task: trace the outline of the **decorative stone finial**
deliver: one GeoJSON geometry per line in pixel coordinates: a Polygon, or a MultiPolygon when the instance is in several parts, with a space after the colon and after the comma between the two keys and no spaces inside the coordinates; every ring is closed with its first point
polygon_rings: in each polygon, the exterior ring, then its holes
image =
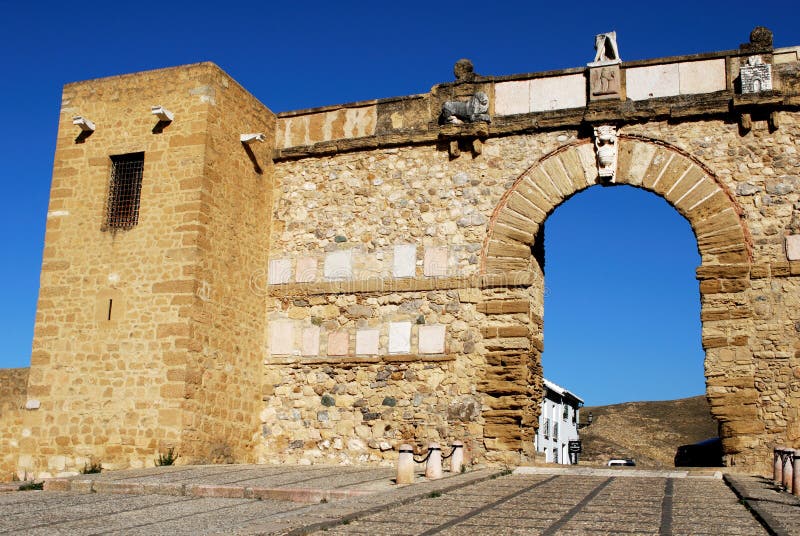
{"type": "Polygon", "coordinates": [[[761,26],[757,26],[751,31],[749,42],[740,45],[740,50],[747,52],[764,52],[773,49],[773,33],[768,28],[761,26]]]}
{"type": "Polygon", "coordinates": [[[443,103],[439,121],[440,124],[454,124],[482,122],[490,123],[491,119],[488,113],[489,107],[489,99],[485,92],[477,92],[468,99],[468,101],[448,101],[443,103]]]}
{"type": "Polygon", "coordinates": [[[456,62],[454,69],[454,73],[456,80],[469,82],[474,80],[476,76],[474,69],[473,63],[468,59],[461,59],[456,62]]]}
{"type": "Polygon", "coordinates": [[[593,62],[589,63],[589,66],[606,65],[621,63],[617,44],[616,31],[596,35],[595,40],[595,46],[596,54],[593,62]]]}
{"type": "Polygon", "coordinates": [[[616,127],[612,125],[599,125],[594,128],[594,142],[595,146],[599,177],[605,182],[611,183],[615,182],[615,177],[617,166],[618,149],[617,144],[617,134],[616,127]]]}

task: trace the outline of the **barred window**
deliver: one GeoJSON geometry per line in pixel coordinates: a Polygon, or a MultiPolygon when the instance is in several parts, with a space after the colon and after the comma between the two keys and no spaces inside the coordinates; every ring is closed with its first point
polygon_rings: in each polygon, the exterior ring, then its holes
{"type": "Polygon", "coordinates": [[[544,422],[544,425],[543,436],[546,440],[547,439],[549,438],[550,428],[550,419],[546,418],[544,422]]]}
{"type": "Polygon", "coordinates": [[[144,163],[144,152],[111,156],[111,175],[107,205],[106,224],[109,229],[128,229],[134,227],[138,222],[141,189],[144,163]]]}

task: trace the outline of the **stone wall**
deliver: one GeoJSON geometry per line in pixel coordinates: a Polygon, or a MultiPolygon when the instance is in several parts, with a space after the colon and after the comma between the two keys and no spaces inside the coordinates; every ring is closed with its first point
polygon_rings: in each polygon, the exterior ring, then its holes
{"type": "MultiPolygon", "coordinates": [[[[360,356],[354,340],[360,329],[378,329],[381,343],[373,351],[379,361],[393,356],[387,337],[391,321],[429,322],[429,304],[412,292],[417,288],[468,287],[482,271],[520,278],[504,282],[507,287],[525,287],[524,274],[539,262],[530,254],[542,222],[571,193],[597,182],[592,148],[576,129],[486,139],[480,156],[452,158],[446,150],[430,146],[390,148],[289,161],[276,165],[276,227],[282,231],[272,240],[270,284],[275,297],[270,314],[271,339],[294,342],[273,353],[268,370],[281,369],[288,354],[293,368],[322,358],[328,371],[342,359],[328,349],[328,336],[347,330],[347,358],[360,356]],[[557,170],[573,165],[565,147],[583,147],[574,159],[582,184],[561,187],[557,170]],[[509,194],[527,183],[525,177],[545,177],[532,194],[509,194]],[[439,252],[438,273],[426,261],[439,252]],[[381,311],[388,299],[398,308],[381,311]],[[551,153],[561,160],[556,168],[549,158],[551,153]],[[511,212],[498,211],[501,206],[512,206],[511,212]]],[[[766,448],[771,439],[761,423],[772,420],[776,437],[792,403],[777,411],[772,399],[785,392],[793,361],[782,368],[784,381],[760,381],[754,359],[734,365],[728,361],[729,352],[765,356],[751,312],[760,299],[744,294],[752,279],[792,274],[785,250],[785,235],[798,200],[797,113],[782,112],[779,131],[771,131],[767,121],[756,122],[743,137],[737,124],[715,117],[677,124],[657,121],[620,128],[620,135],[632,139],[631,146],[622,145],[619,183],[642,187],[666,197],[693,225],[704,264],[698,270],[702,300],[709,394],[717,418],[722,422],[731,463],[756,464],[755,447],[766,448]]],[[[488,373],[492,352],[525,351],[542,345],[540,328],[514,332],[515,327],[531,322],[508,317],[502,325],[516,335],[491,348],[482,335],[472,340],[468,350],[480,356],[476,378],[488,373]]],[[[780,312],[779,358],[795,360],[795,333],[789,308],[780,312]]],[[[338,384],[339,378],[331,386],[306,388],[308,399],[297,390],[293,396],[302,405],[322,412],[321,396],[338,384]]],[[[286,454],[289,459],[312,459],[320,439],[301,433],[304,441],[286,454]]],[[[364,453],[348,452],[345,435],[335,456],[351,459],[381,457],[378,436],[364,453]]],[[[261,416],[265,426],[276,415],[308,424],[314,419],[299,412],[268,412],[261,416]]],[[[480,313],[467,321],[472,335],[484,334],[489,317],[480,313]]],[[[367,373],[361,390],[352,395],[356,400],[381,398],[370,390],[375,381],[367,373]]],[[[475,424],[485,426],[491,403],[477,383],[472,385],[485,410],[475,424]]],[[[533,289],[529,319],[542,314],[543,297],[533,289]]],[[[508,379],[520,389],[527,377],[506,364],[508,379]]],[[[408,426],[402,414],[390,411],[392,431],[408,426]]],[[[291,391],[289,377],[267,373],[273,383],[291,391]]],[[[453,336],[453,319],[434,317],[433,322],[444,324],[448,340],[453,336]]],[[[278,429],[291,444],[292,427],[282,423],[278,429]]],[[[780,290],[778,302],[793,301],[792,294],[780,290]]],[[[494,456],[479,440],[476,454],[494,456]]],[[[502,415],[517,420],[536,411],[502,415]]],[[[527,358],[535,370],[539,353],[527,358]]],[[[536,406],[534,394],[524,406],[536,406]]],[[[413,342],[410,350],[423,358],[413,342]]],[[[357,411],[349,417],[358,425],[357,411]]]]}
{"type": "MultiPolygon", "coordinates": [[[[29,368],[20,368],[18,369],[0,369],[0,482],[10,481],[15,475],[17,467],[17,455],[22,424],[22,418],[27,400],[26,392],[29,372],[29,368]]],[[[24,479],[26,475],[21,475],[17,478],[24,479]]]]}
{"type": "MultiPolygon", "coordinates": [[[[272,114],[213,64],[200,64],[66,85],[64,91],[52,182],[28,395],[42,404],[39,409],[26,412],[20,445],[19,468],[43,475],[75,471],[91,459],[102,462],[106,468],[151,465],[156,454],[174,446],[185,460],[251,459],[249,444],[255,431],[260,380],[242,381],[237,375],[259,359],[254,353],[263,346],[257,336],[246,338],[228,326],[263,334],[263,297],[247,294],[249,275],[266,261],[261,257],[268,235],[269,149],[246,149],[239,141],[240,133],[274,131],[272,114]],[[145,152],[138,224],[128,230],[109,230],[105,224],[111,155],[145,152]],[[94,122],[97,130],[85,137],[71,122],[77,114],[94,122]],[[149,112],[152,105],[160,105],[174,113],[174,120],[165,125],[149,112]]],[[[247,377],[258,378],[256,369],[247,377]]]]}
{"type": "Polygon", "coordinates": [[[472,459],[514,464],[530,456],[541,394],[545,278],[542,262],[542,228],[549,214],[574,193],[600,183],[591,127],[614,124],[618,133],[618,183],[643,188],[665,198],[692,225],[703,262],[698,271],[708,396],[721,428],[728,464],[765,470],[773,442],[796,444],[800,361],[798,302],[800,267],[800,136],[798,48],[775,50],[764,48],[618,64],[613,95],[596,93],[593,67],[501,77],[475,76],[436,86],[428,94],[273,114],[215,66],[202,64],[66,85],[56,151],[26,410],[19,436],[18,468],[44,476],[77,470],[92,457],[110,467],[150,465],[157,452],[177,446],[182,462],[390,463],[400,442],[466,440],[472,459]],[[133,229],[110,231],[104,224],[111,154],[146,153],[139,222],[133,229]],[[478,90],[489,95],[492,124],[437,125],[443,101],[467,98],[478,90]],[[739,68],[755,50],[772,66],[774,92],[750,95],[736,93],[739,68]],[[176,114],[173,122],[157,123],[148,108],[159,103],[176,114]],[[74,114],[95,121],[96,132],[78,136],[74,114]],[[244,133],[264,133],[264,142],[240,143],[244,133]]]}

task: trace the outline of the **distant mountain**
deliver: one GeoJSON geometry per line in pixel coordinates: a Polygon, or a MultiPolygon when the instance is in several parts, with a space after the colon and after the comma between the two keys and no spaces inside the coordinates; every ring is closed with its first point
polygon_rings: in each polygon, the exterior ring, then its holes
{"type": "Polygon", "coordinates": [[[633,458],[639,467],[662,468],[673,467],[677,447],[718,436],[717,422],[712,418],[706,398],[702,395],[678,400],[646,402],[631,402],[605,406],[584,407],[581,411],[581,421],[585,422],[590,411],[593,415],[593,423],[580,430],[583,447],[581,462],[603,465],[611,458],[633,458]]]}

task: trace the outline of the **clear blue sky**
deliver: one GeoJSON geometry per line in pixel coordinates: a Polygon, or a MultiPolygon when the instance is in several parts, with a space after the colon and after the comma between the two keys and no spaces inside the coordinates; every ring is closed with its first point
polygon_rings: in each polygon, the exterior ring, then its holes
{"type": "MultiPolygon", "coordinates": [[[[434,84],[452,79],[452,64],[462,56],[472,59],[478,73],[497,75],[574,67],[592,61],[594,34],[616,29],[623,61],[736,48],[757,24],[774,30],[776,47],[800,44],[796,1],[726,2],[410,2],[146,2],[21,2],[0,0],[0,56],[2,60],[0,152],[3,193],[0,197],[2,307],[0,311],[0,367],[28,366],[29,362],[61,86],[73,81],[207,60],[213,60],[274,111],[279,111],[428,91],[434,84]]],[[[656,197],[622,189],[593,189],[562,206],[548,223],[547,375],[584,396],[590,404],[642,398],[670,398],[703,392],[697,292],[692,272],[698,261],[687,223],[656,197]],[[554,356],[577,365],[561,371],[550,363],[554,356]],[[640,300],[653,291],[664,291],[652,304],[640,300]],[[642,278],[625,278],[621,287],[616,275],[642,273],[642,278]]]]}

